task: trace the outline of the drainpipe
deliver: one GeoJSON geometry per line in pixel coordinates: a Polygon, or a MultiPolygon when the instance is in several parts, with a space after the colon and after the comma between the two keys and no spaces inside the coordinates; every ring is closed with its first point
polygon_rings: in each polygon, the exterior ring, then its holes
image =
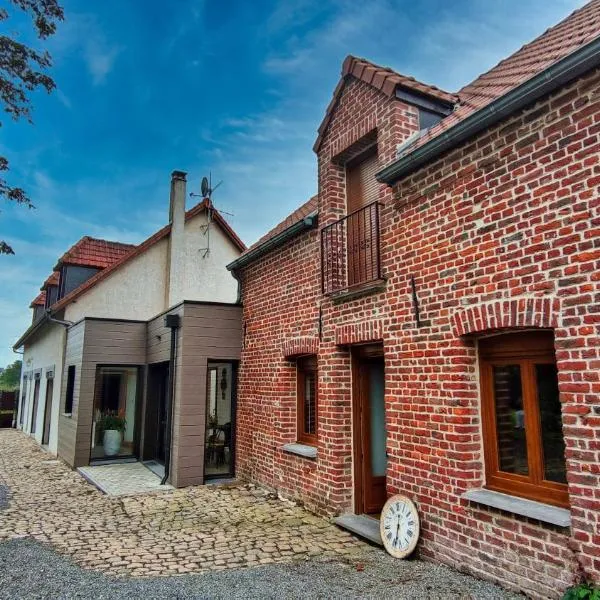
{"type": "Polygon", "coordinates": [[[236,269],[232,269],[231,272],[232,275],[237,282],[237,293],[236,304],[242,305],[242,282],[241,277],[239,273],[236,269]]]}
{"type": "Polygon", "coordinates": [[[177,336],[177,331],[180,326],[179,314],[169,314],[164,316],[164,326],[171,329],[171,339],[169,365],[167,405],[167,416],[165,448],[165,470],[161,485],[166,483],[170,474],[172,435],[173,410],[175,391],[175,374],[176,358],[177,336]]]}

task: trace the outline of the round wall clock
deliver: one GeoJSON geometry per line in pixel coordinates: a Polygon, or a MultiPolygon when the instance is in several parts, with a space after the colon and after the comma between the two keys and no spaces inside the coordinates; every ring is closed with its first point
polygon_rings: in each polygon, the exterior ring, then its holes
{"type": "Polygon", "coordinates": [[[414,504],[410,499],[402,495],[394,495],[387,500],[381,512],[380,521],[380,532],[384,547],[389,554],[397,558],[404,558],[413,552],[418,540],[420,530],[418,513],[414,504]]]}

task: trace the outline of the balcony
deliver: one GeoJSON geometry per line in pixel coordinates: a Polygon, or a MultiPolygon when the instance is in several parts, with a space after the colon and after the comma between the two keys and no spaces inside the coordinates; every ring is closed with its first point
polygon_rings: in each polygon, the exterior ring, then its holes
{"type": "Polygon", "coordinates": [[[381,281],[380,254],[379,203],[374,202],[325,227],[321,232],[321,258],[322,290],[324,294],[330,294],[358,289],[370,283],[381,281]]]}

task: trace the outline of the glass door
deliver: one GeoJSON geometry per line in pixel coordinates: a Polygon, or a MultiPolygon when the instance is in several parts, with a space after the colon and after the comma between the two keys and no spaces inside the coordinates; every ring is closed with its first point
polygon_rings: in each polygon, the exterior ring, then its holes
{"type": "Polygon", "coordinates": [[[205,444],[204,471],[206,479],[225,477],[232,477],[234,473],[234,444],[235,422],[235,364],[230,362],[209,362],[207,371],[206,419],[205,432],[205,444]]]}
{"type": "Polygon", "coordinates": [[[137,451],[137,433],[136,429],[138,417],[138,387],[139,367],[105,366],[98,366],[96,374],[93,420],[92,427],[91,460],[109,459],[135,455],[137,451]]]}

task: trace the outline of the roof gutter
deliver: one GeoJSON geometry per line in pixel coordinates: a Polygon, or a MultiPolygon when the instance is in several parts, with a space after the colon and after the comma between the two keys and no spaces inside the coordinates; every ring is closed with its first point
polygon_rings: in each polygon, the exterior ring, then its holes
{"type": "Polygon", "coordinates": [[[24,345],[27,340],[33,334],[38,330],[41,326],[49,321],[48,313],[44,313],[36,322],[31,325],[12,347],[15,352],[24,345]]]}
{"type": "Polygon", "coordinates": [[[317,223],[318,213],[315,211],[289,227],[272,238],[255,247],[226,266],[229,271],[234,271],[246,266],[260,257],[286,242],[304,231],[313,228],[317,223]]]}
{"type": "Polygon", "coordinates": [[[471,138],[480,132],[494,125],[511,114],[521,109],[600,64],[600,37],[599,37],[555,63],[533,77],[463,120],[415,150],[403,156],[376,174],[377,181],[390,185],[463,142],[471,138]]]}

